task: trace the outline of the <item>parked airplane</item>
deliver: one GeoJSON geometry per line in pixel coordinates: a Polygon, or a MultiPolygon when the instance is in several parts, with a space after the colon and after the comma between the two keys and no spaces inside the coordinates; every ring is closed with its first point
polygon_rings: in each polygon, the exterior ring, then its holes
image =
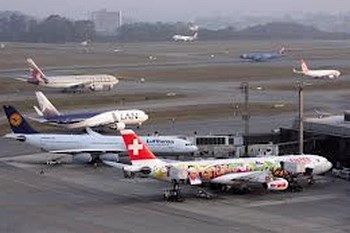
{"type": "Polygon", "coordinates": [[[89,89],[93,91],[102,91],[111,90],[114,86],[118,84],[119,80],[115,77],[111,75],[104,74],[94,75],[76,75],[54,76],[46,76],[43,72],[35,63],[32,58],[27,58],[26,61],[30,68],[30,76],[26,81],[29,83],[42,86],[53,88],[57,88],[67,90],[74,90],[72,91],[80,90],[89,89]]]}
{"type": "Polygon", "coordinates": [[[281,167],[281,161],[285,164],[303,166],[305,172],[307,168],[314,170],[312,174],[321,174],[331,169],[332,165],[326,158],[315,155],[300,155],[276,156],[252,158],[219,159],[213,160],[191,161],[165,161],[157,158],[151,151],[147,144],[142,141],[133,130],[120,130],[129,155],[132,165],[128,165],[114,162],[104,162],[108,165],[120,168],[127,172],[138,173],[149,176],[156,179],[173,183],[173,189],[163,195],[167,198],[171,198],[176,200],[179,196],[179,183],[188,183],[191,185],[198,186],[207,183],[219,184],[225,186],[229,186],[239,182],[255,182],[262,183],[265,188],[269,190],[284,190],[288,188],[288,181],[284,178],[272,176],[269,172],[274,169],[281,167]]]}
{"type": "Polygon", "coordinates": [[[148,115],[144,111],[138,110],[118,110],[103,112],[74,113],[70,114],[61,114],[52,104],[41,91],[37,91],[36,96],[40,107],[34,106],[35,110],[40,117],[41,118],[37,118],[29,117],[33,120],[42,123],[57,125],[61,125],[70,128],[78,128],[95,127],[108,125],[110,127],[116,129],[121,129],[125,128],[125,125],[134,124],[140,125],[148,119],[148,115]]]}
{"type": "MultiPolygon", "coordinates": [[[[126,149],[123,140],[121,136],[110,136],[102,135],[88,128],[86,134],[43,134],[32,128],[23,116],[12,106],[3,106],[4,110],[9,122],[12,132],[4,136],[5,138],[9,138],[24,142],[48,152],[59,154],[72,154],[74,161],[82,163],[87,163],[96,158],[100,158],[101,160],[118,161],[120,153],[125,153],[126,149]]],[[[152,150],[159,155],[170,155],[174,153],[181,154],[190,154],[195,152],[199,149],[187,140],[174,136],[146,136],[141,138],[146,141],[152,150]]]]}
{"type": "Polygon", "coordinates": [[[285,49],[283,46],[279,51],[275,52],[259,52],[247,53],[240,55],[240,58],[246,60],[258,62],[262,62],[283,57],[285,54],[285,49]]]}
{"type": "Polygon", "coordinates": [[[175,34],[172,38],[172,39],[177,42],[179,41],[186,42],[192,42],[198,39],[198,32],[196,31],[193,36],[176,35],[175,34]]]}
{"type": "Polygon", "coordinates": [[[299,71],[295,69],[293,69],[293,72],[297,74],[300,74],[314,78],[327,78],[331,79],[338,78],[341,74],[341,72],[337,70],[309,70],[307,65],[305,61],[303,60],[301,60],[301,71],[299,71]]]}

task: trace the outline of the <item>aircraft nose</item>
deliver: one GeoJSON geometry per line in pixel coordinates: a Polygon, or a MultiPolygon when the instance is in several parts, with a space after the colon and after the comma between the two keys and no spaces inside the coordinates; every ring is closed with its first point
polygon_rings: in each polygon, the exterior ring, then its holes
{"type": "Polygon", "coordinates": [[[191,152],[195,152],[198,151],[198,147],[194,145],[192,146],[191,147],[191,152]]]}
{"type": "Polygon", "coordinates": [[[144,121],[148,120],[149,118],[149,117],[146,113],[142,114],[144,115],[144,121]]]}
{"type": "Polygon", "coordinates": [[[246,58],[246,54],[242,54],[243,55],[239,55],[241,56],[239,57],[243,59],[246,58]]]}
{"type": "Polygon", "coordinates": [[[327,161],[326,163],[326,167],[327,171],[331,169],[333,166],[333,164],[331,162],[327,161]]]}

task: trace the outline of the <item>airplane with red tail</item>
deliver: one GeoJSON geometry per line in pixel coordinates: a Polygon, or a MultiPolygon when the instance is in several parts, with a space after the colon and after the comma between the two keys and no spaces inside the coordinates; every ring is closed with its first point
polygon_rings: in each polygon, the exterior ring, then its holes
{"type": "Polygon", "coordinates": [[[232,186],[238,182],[249,182],[260,183],[268,190],[274,190],[279,191],[287,189],[289,184],[286,179],[272,175],[271,171],[279,168],[284,164],[303,166],[304,170],[311,169],[313,174],[322,174],[331,169],[332,165],[326,158],[316,155],[297,155],[275,156],[252,158],[216,159],[212,160],[190,161],[175,161],[163,160],[156,157],[149,148],[147,144],[143,142],[133,130],[122,130],[120,131],[127,149],[131,165],[124,164],[113,162],[106,162],[106,164],[118,168],[122,168],[125,174],[131,174],[132,178],[136,174],[141,174],[155,179],[172,183],[174,188],[164,193],[164,197],[170,200],[179,200],[180,196],[179,184],[186,184],[199,187],[209,183],[220,185],[223,187],[228,187],[232,186]]]}

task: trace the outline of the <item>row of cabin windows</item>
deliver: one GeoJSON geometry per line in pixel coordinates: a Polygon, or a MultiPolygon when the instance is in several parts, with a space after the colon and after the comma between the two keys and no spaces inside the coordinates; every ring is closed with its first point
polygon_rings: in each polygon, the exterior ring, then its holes
{"type": "Polygon", "coordinates": [[[206,137],[202,138],[196,138],[196,145],[225,145],[227,144],[226,139],[225,137],[215,137],[211,138],[209,137],[206,137]]]}

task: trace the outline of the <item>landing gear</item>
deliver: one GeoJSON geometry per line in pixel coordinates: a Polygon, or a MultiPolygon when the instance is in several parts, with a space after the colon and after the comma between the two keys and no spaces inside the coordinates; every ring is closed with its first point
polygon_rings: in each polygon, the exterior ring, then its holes
{"type": "Polygon", "coordinates": [[[206,189],[199,188],[196,195],[197,198],[212,199],[216,196],[215,195],[205,190],[206,189]]]}
{"type": "Polygon", "coordinates": [[[178,182],[174,182],[173,184],[173,188],[169,190],[165,190],[163,196],[164,200],[171,202],[183,202],[184,200],[181,195],[180,188],[179,189],[179,184],[178,182]]]}
{"type": "Polygon", "coordinates": [[[123,172],[124,178],[128,178],[132,179],[136,177],[134,176],[137,175],[133,172],[131,172],[123,170],[123,172]]]}

